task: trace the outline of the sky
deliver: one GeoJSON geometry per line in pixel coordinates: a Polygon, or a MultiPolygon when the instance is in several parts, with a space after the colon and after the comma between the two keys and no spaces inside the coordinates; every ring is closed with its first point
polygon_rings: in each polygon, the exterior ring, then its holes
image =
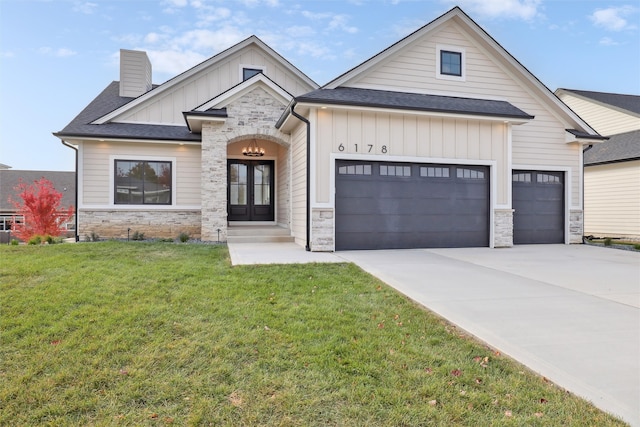
{"type": "Polygon", "coordinates": [[[152,63],[153,82],[159,84],[252,35],[257,36],[321,86],[366,60],[457,5],[550,89],[565,88],[640,95],[640,0],[238,0],[0,0],[0,162],[18,170],[75,170],[74,152],[51,134],[61,130],[112,81],[119,80],[119,49],[146,50],[152,63]]]}

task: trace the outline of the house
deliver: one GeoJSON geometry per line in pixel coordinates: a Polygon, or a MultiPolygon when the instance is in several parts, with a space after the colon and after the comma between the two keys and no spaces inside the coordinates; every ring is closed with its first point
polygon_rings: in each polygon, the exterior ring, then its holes
{"type": "Polygon", "coordinates": [[[584,192],[585,218],[584,229],[585,235],[604,237],[625,238],[640,240],[640,96],[632,95],[565,89],[561,88],[556,91],[556,95],[594,128],[598,133],[610,137],[606,143],[595,145],[584,152],[584,192]]]}
{"type": "Polygon", "coordinates": [[[254,35],[157,87],[151,84],[151,66],[145,52],[121,50],[121,81],[112,83],[56,136],[78,152],[79,233],[95,232],[102,236],[125,236],[127,227],[154,236],[174,237],[183,231],[208,241],[226,240],[230,225],[272,224],[284,227],[297,243],[313,251],[358,249],[473,246],[504,247],[527,243],[580,243],[582,238],[582,148],[603,139],[457,6],[390,47],[321,87],[254,35]]]}
{"type": "MultiPolygon", "coordinates": [[[[15,206],[8,200],[11,198],[17,201],[21,201],[15,189],[21,182],[30,184],[42,178],[44,178],[52,182],[54,188],[63,195],[60,203],[61,207],[67,208],[70,206],[75,206],[75,173],[62,171],[43,171],[21,170],[14,170],[7,166],[6,168],[0,168],[0,232],[10,231],[14,220],[19,221],[24,219],[18,215],[15,206]]],[[[74,222],[69,222],[66,226],[67,230],[74,230],[74,222]]],[[[0,233],[0,238],[5,239],[4,233],[0,233]]]]}

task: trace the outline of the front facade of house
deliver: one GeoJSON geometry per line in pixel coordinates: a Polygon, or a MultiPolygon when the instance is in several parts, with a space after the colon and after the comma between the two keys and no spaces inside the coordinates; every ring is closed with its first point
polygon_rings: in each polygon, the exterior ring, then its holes
{"type": "Polygon", "coordinates": [[[640,96],[567,89],[558,89],[556,93],[558,97],[575,111],[599,133],[609,137],[607,141],[589,148],[584,154],[584,198],[585,209],[584,234],[600,237],[629,238],[640,241],[640,96]]]}
{"type": "Polygon", "coordinates": [[[151,86],[148,60],[143,52],[121,51],[121,81],[112,83],[57,136],[78,150],[79,234],[123,237],[130,228],[154,237],[174,237],[183,231],[207,241],[225,241],[229,225],[276,224],[289,229],[296,242],[314,251],[391,248],[480,246],[501,247],[524,243],[579,243],[582,237],[582,146],[602,138],[561,102],[462,11],[456,7],[409,36],[321,88],[254,36],[159,86],[151,86]],[[262,156],[245,156],[242,151],[254,148],[265,150],[262,156]]]}

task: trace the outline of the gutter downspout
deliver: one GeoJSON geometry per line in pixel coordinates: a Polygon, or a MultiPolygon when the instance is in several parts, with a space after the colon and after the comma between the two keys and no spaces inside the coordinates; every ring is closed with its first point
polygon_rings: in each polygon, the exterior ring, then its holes
{"type": "Polygon", "coordinates": [[[583,149],[582,170],[582,199],[583,217],[582,221],[583,225],[583,236],[582,241],[584,245],[585,239],[584,227],[585,217],[585,203],[584,205],[585,197],[585,165],[584,154],[588,151],[593,148],[593,144],[589,145],[583,149]]]}
{"type": "Polygon", "coordinates": [[[290,108],[292,115],[306,124],[307,131],[306,142],[306,242],[305,251],[311,251],[310,244],[310,196],[310,166],[311,158],[310,141],[311,133],[309,120],[294,111],[297,102],[294,99],[294,101],[290,108]]]}
{"type": "Polygon", "coordinates": [[[62,144],[74,150],[75,152],[75,212],[74,219],[75,237],[75,241],[79,243],[78,224],[78,215],[79,217],[78,208],[78,152],[78,148],[72,145],[61,139],[62,144]]]}

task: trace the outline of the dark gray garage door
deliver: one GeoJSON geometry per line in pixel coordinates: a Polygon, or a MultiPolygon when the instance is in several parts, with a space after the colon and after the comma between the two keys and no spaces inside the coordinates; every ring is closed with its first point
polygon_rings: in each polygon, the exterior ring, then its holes
{"type": "Polygon", "coordinates": [[[514,170],[512,176],[512,191],[514,214],[514,244],[541,244],[564,243],[564,172],[559,172],[514,170]]]}
{"type": "Polygon", "coordinates": [[[336,250],[455,247],[480,247],[489,245],[489,167],[376,162],[363,162],[338,160],[336,164],[336,250]]]}

